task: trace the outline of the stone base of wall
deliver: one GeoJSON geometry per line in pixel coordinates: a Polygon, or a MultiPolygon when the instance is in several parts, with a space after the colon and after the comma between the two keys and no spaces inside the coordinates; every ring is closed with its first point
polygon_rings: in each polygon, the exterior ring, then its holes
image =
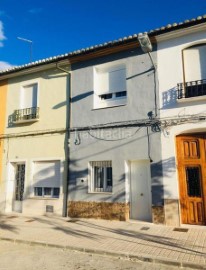
{"type": "Polygon", "coordinates": [[[152,220],[154,224],[165,224],[165,217],[164,210],[164,206],[152,206],[152,220]]]}
{"type": "Polygon", "coordinates": [[[165,199],[164,202],[165,220],[165,224],[169,226],[180,226],[180,224],[179,201],[174,199],[165,199]]]}
{"type": "Polygon", "coordinates": [[[95,218],[100,219],[115,220],[124,221],[129,219],[129,203],[120,203],[100,202],[95,202],[75,201],[69,201],[68,206],[68,213],[69,217],[76,218],[95,218]]]}

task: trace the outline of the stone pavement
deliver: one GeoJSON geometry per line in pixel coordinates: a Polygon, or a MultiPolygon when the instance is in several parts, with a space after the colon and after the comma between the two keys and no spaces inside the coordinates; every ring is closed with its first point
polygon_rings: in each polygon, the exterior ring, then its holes
{"type": "Polygon", "coordinates": [[[22,243],[27,243],[33,245],[39,245],[64,248],[86,252],[134,259],[156,263],[161,263],[196,269],[206,269],[206,226],[183,226],[179,228],[169,227],[161,225],[155,225],[151,223],[133,222],[123,222],[102,220],[86,219],[74,219],[48,216],[28,217],[20,215],[4,215],[0,216],[0,239],[22,243]]]}

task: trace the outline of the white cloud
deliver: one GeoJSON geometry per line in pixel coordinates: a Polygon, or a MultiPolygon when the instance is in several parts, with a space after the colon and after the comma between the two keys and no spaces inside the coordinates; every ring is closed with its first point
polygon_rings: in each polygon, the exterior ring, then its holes
{"type": "Polygon", "coordinates": [[[6,39],[5,34],[4,36],[3,25],[2,21],[0,21],[0,47],[3,47],[3,42],[2,41],[6,39]]]}
{"type": "Polygon", "coordinates": [[[8,63],[9,62],[0,61],[0,71],[8,69],[13,67],[14,66],[8,63]]]}

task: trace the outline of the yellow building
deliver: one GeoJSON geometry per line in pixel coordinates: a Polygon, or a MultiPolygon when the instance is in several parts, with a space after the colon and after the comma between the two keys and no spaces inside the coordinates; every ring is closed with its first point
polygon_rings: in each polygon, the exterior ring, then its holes
{"type": "Polygon", "coordinates": [[[0,208],[1,212],[20,212],[26,215],[36,215],[50,213],[61,215],[66,214],[67,172],[67,145],[68,137],[67,133],[69,122],[68,117],[69,105],[67,101],[69,93],[69,66],[65,57],[62,62],[57,58],[42,61],[11,69],[0,74],[0,208]]]}

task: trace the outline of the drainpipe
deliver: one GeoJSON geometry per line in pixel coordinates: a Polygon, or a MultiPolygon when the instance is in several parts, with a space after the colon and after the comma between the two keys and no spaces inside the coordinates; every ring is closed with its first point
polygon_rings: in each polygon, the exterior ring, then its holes
{"type": "Polygon", "coordinates": [[[65,160],[66,164],[65,165],[66,175],[66,179],[65,194],[63,200],[63,211],[62,215],[63,217],[67,217],[68,216],[67,212],[68,198],[68,185],[69,173],[70,155],[70,131],[71,113],[71,107],[70,103],[71,99],[71,75],[70,71],[66,70],[58,65],[58,63],[56,63],[56,68],[59,70],[64,72],[68,74],[67,78],[68,78],[66,91],[66,104],[67,108],[66,113],[67,120],[66,125],[65,146],[65,160]]]}

